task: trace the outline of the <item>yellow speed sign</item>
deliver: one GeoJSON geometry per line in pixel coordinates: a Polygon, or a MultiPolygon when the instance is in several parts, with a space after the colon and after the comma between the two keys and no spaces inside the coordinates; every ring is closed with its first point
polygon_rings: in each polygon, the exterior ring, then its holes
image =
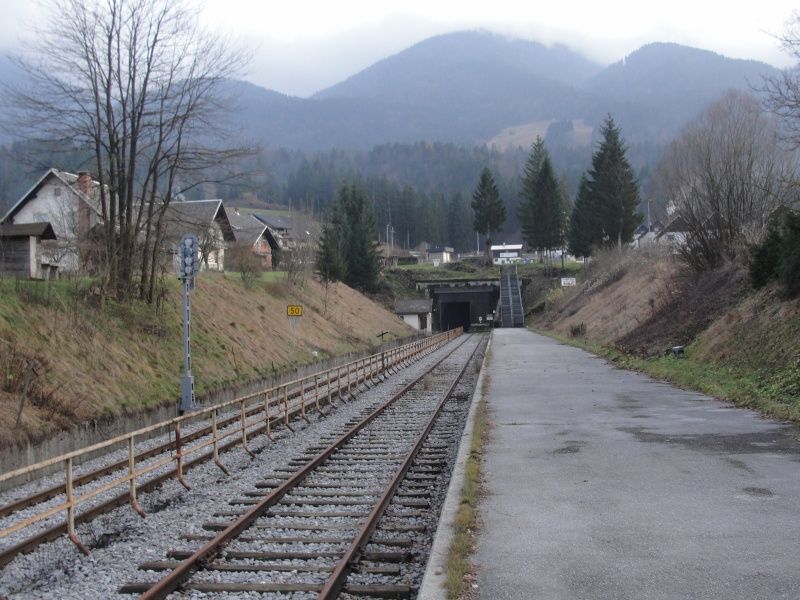
{"type": "Polygon", "coordinates": [[[287,316],[292,317],[299,317],[303,316],[303,305],[287,305],[287,316]]]}

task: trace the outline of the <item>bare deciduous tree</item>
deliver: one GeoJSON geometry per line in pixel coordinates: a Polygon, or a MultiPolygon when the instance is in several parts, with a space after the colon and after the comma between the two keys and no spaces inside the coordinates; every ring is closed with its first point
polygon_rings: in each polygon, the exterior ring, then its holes
{"type": "Polygon", "coordinates": [[[789,189],[796,173],[795,160],[790,152],[780,144],[776,120],[763,112],[757,99],[743,92],[731,91],[709,107],[672,142],[665,152],[656,176],[658,194],[667,207],[674,209],[672,216],[681,218],[686,237],[680,251],[689,264],[699,271],[715,267],[726,257],[732,257],[745,245],[760,239],[771,214],[789,200],[789,189]]]}
{"type": "Polygon", "coordinates": [[[800,12],[796,11],[786,24],[782,34],[776,36],[784,51],[798,62],[793,67],[784,70],[776,75],[764,78],[761,91],[765,93],[765,104],[767,108],[781,119],[783,127],[782,137],[795,148],[800,147],[800,12]]]}
{"type": "Polygon", "coordinates": [[[224,38],[199,27],[197,12],[183,0],[47,0],[48,17],[16,60],[31,75],[32,87],[11,92],[17,120],[26,138],[90,151],[93,157],[93,171],[99,182],[98,202],[103,218],[105,277],[109,292],[122,299],[137,294],[152,302],[157,259],[162,243],[164,209],[174,195],[205,180],[209,167],[219,168],[226,160],[240,156],[246,149],[226,148],[218,117],[225,104],[221,89],[226,78],[236,75],[246,62],[246,53],[234,50],[224,38]]]}

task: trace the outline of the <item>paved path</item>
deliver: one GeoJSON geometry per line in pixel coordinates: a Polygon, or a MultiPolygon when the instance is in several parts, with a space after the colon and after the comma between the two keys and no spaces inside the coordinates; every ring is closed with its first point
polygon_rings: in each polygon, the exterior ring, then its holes
{"type": "Polygon", "coordinates": [[[485,525],[478,542],[479,597],[486,600],[517,599],[706,599],[800,599],[800,430],[717,401],[614,368],[599,358],[521,329],[497,329],[494,334],[490,372],[489,403],[494,426],[486,460],[488,491],[482,510],[485,525]]]}

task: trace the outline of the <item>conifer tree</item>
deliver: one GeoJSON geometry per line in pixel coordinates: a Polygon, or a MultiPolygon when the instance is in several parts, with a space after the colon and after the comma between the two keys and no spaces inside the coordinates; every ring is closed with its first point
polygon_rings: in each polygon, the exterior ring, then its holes
{"type": "Polygon", "coordinates": [[[364,192],[355,185],[341,187],[336,201],[332,206],[328,217],[323,225],[321,238],[316,257],[316,269],[324,282],[341,280],[350,286],[363,291],[373,291],[377,289],[381,263],[378,247],[375,218],[372,206],[364,192]]]}
{"type": "Polygon", "coordinates": [[[593,245],[616,246],[621,249],[622,245],[631,241],[636,228],[641,222],[642,218],[638,211],[640,201],[638,184],[626,156],[626,149],[619,130],[609,115],[601,128],[603,139],[598,150],[594,153],[588,179],[589,231],[585,234],[593,245]]]}
{"type": "Polygon", "coordinates": [[[555,177],[550,156],[541,137],[537,137],[525,166],[518,210],[518,215],[523,236],[529,247],[545,252],[562,246],[564,237],[564,205],[563,188],[555,177]]]}
{"type": "Polygon", "coordinates": [[[342,251],[342,241],[339,234],[341,227],[339,215],[332,211],[330,215],[322,225],[320,240],[316,255],[316,269],[321,279],[325,283],[340,281],[344,279],[346,272],[342,251]]]}
{"type": "Polygon", "coordinates": [[[363,291],[374,291],[377,287],[381,264],[379,254],[374,213],[371,204],[362,190],[354,185],[341,187],[337,207],[341,213],[341,221],[340,234],[342,238],[343,261],[345,265],[345,274],[344,281],[350,286],[363,291]]]}
{"type": "Polygon", "coordinates": [[[567,231],[567,241],[570,252],[576,257],[587,257],[591,255],[592,251],[592,219],[591,208],[589,202],[589,183],[585,172],[581,177],[578,191],[575,202],[573,205],[567,231]]]}
{"type": "Polygon", "coordinates": [[[473,194],[473,199],[471,204],[473,211],[473,227],[475,231],[485,236],[487,259],[489,256],[493,233],[500,231],[506,218],[505,207],[500,198],[498,189],[491,172],[488,168],[484,168],[481,174],[479,182],[473,194]]]}

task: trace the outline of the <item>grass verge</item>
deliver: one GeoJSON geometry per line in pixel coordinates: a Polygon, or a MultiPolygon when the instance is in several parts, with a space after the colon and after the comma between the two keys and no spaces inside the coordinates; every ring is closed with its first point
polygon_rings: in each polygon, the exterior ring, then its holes
{"type": "MultiPolygon", "coordinates": [[[[445,584],[448,600],[460,600],[468,597],[473,579],[473,567],[470,558],[474,550],[475,535],[480,524],[477,509],[482,496],[483,476],[482,462],[483,448],[488,437],[488,405],[486,399],[490,378],[485,371],[475,416],[474,426],[469,455],[465,467],[465,477],[461,492],[459,508],[456,515],[453,538],[448,551],[445,584]]],[[[489,352],[485,359],[489,360],[489,352]]]]}
{"type": "Polygon", "coordinates": [[[675,358],[671,356],[644,359],[586,339],[569,337],[547,330],[535,329],[540,333],[563,343],[584,349],[608,360],[621,368],[638,371],[688,390],[697,391],[722,400],[731,402],[737,406],[756,409],[766,416],[800,423],[800,364],[791,364],[767,374],[737,365],[733,366],[711,363],[693,358],[694,345],[686,347],[684,358],[675,358]]]}

